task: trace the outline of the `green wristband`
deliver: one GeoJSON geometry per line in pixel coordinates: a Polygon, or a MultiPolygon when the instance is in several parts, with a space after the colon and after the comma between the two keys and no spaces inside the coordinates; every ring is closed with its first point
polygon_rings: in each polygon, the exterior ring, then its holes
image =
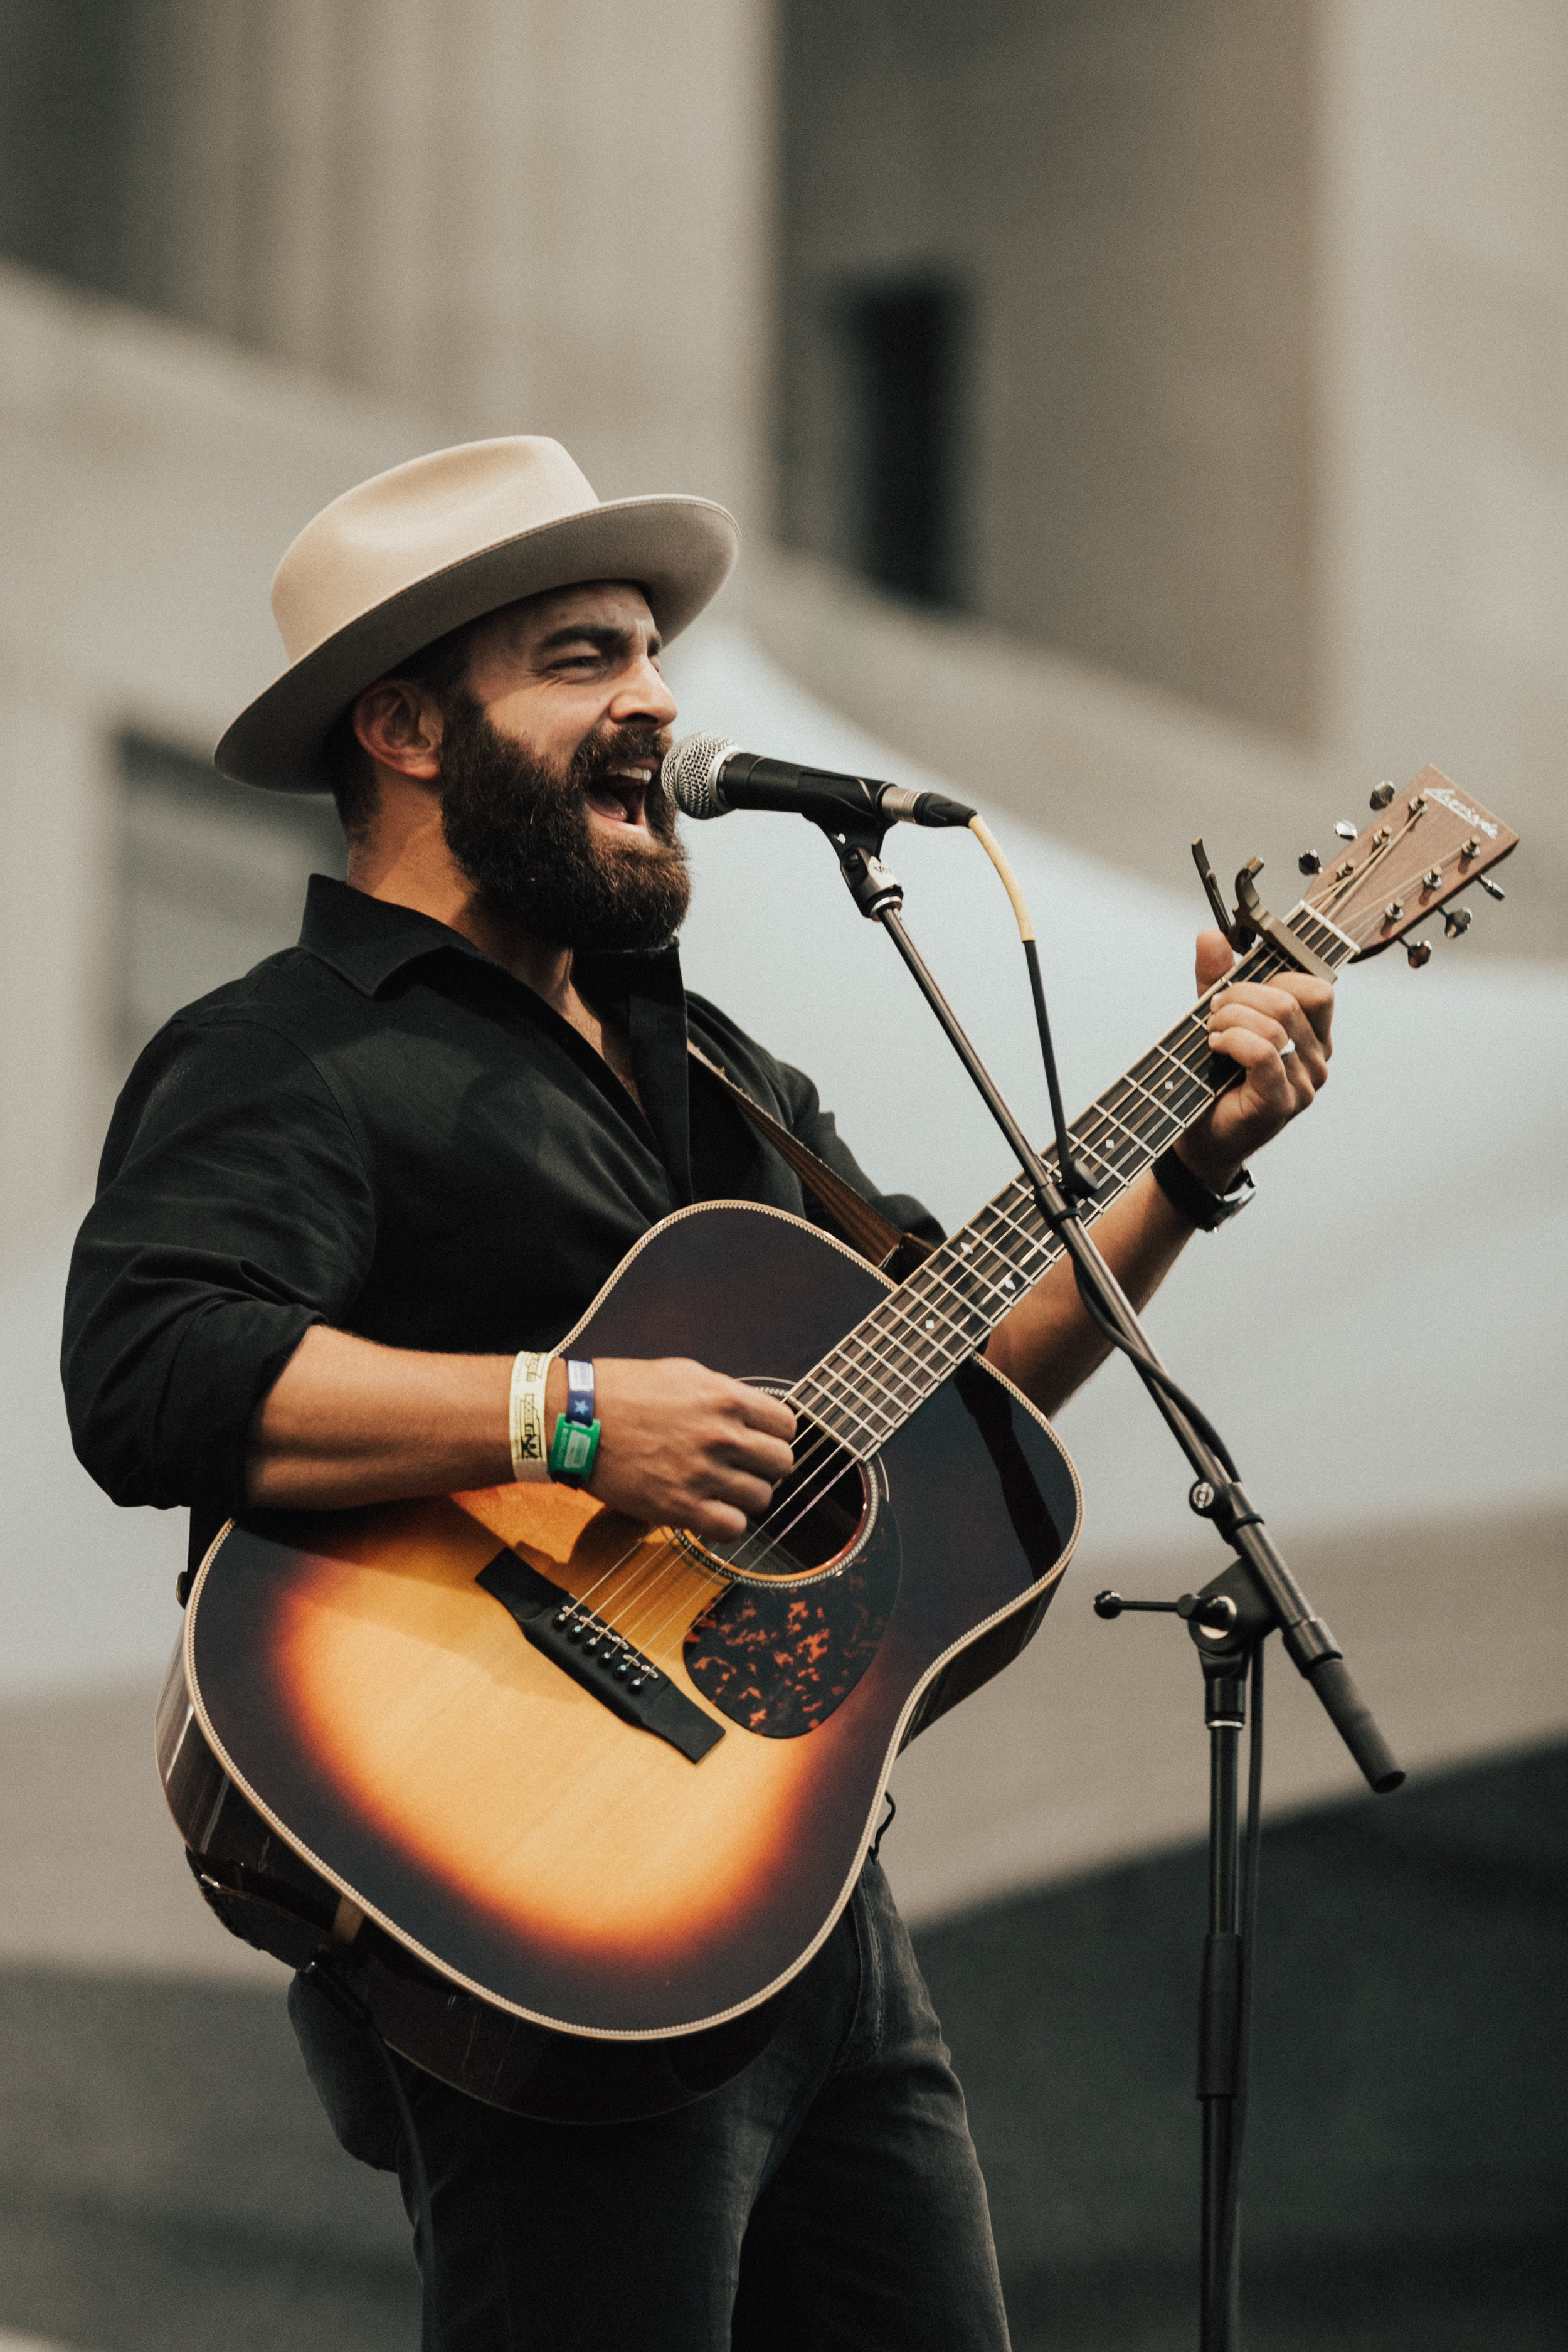
{"type": "Polygon", "coordinates": [[[600,1443],[601,1423],[596,1419],[586,1426],[572,1422],[563,1412],[557,1419],[548,1457],[549,1473],[552,1480],[576,1486],[584,1486],[592,1472],[600,1443]]]}

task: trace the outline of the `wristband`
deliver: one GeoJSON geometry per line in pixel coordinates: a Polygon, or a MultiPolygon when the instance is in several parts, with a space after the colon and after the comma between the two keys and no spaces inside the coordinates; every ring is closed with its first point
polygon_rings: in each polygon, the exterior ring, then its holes
{"type": "Polygon", "coordinates": [[[553,1359],[550,1354],[522,1351],[514,1360],[511,1370],[509,1404],[510,1442],[514,1479],[521,1482],[545,1481],[550,1475],[545,1433],[546,1411],[545,1391],[549,1370],[553,1359]]]}
{"type": "Polygon", "coordinates": [[[558,1416],[549,1454],[548,1473],[553,1481],[579,1487],[585,1484],[593,1470],[600,1441],[600,1423],[596,1419],[586,1428],[563,1413],[558,1416]]]}
{"type": "Polygon", "coordinates": [[[568,1393],[564,1417],[572,1423],[587,1428],[595,1421],[595,1383],[593,1361],[568,1360],[566,1366],[568,1393]]]}
{"type": "Polygon", "coordinates": [[[1253,1197],[1255,1188],[1248,1170],[1242,1168],[1230,1192],[1223,1195],[1215,1193],[1177,1157],[1173,1146],[1153,1161],[1152,1172],[1162,1192],[1181,1215],[1200,1230],[1212,1232],[1239,1213],[1253,1197]]]}

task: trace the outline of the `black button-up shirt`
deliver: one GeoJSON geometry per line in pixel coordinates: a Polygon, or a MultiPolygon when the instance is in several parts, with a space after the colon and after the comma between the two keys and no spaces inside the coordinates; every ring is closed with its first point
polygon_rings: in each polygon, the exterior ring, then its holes
{"type": "Polygon", "coordinates": [[[678,951],[578,959],[576,980],[592,1003],[624,1020],[641,1106],[576,1030],[481,950],[434,919],[317,875],[310,883],[300,943],[177,1014],[144,1049],[118,1103],[102,1157],[97,1199],[74,1249],[67,1301],[62,1374],[77,1454],[117,1503],[191,1506],[201,1521],[218,1522],[243,1502],[247,1435],[255,1410],[309,1327],[320,1321],[405,1349],[505,1353],[555,1346],[648,1226],[691,1201],[737,1197],[811,1215],[797,1179],[687,1051],[687,1036],[894,1223],[934,1236],[939,1231],[913,1200],[879,1195],[855,1164],[807,1077],[778,1061],[681,983],[678,951]]]}

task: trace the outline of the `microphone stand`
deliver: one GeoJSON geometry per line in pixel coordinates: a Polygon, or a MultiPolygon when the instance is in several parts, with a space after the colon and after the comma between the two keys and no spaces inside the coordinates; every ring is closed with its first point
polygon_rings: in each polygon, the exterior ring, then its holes
{"type": "Polygon", "coordinates": [[[1238,2352],[1239,2252],[1237,2216],[1250,2008],[1250,1947],[1256,1893],[1261,1764],[1262,1642],[1277,1629],[1288,1654],[1311,1685],[1374,1793],[1390,1793],[1405,1779],[1346,1668],[1339,1643],[1312,1609],[1242,1485],[1225,1442],[1163,1367],[1122,1288],[1082,1223],[1081,1202],[1093,1194],[1073,1166],[1037,965],[1030,965],[1036,1007],[1057,1129],[1058,1173],[1034,1150],[901,921],[902,887],[879,858],[887,824],[843,808],[813,819],[829,838],[856,907],[890,938],[1026,1175],[1042,1217],[1064,1247],[1089,1319],[1130,1359],[1194,1473],[1188,1502],[1231,1549],[1233,1559],[1200,1592],[1172,1602],[1126,1602],[1111,1592],[1098,1596],[1097,1613],[1111,1619],[1127,1610],[1169,1611],[1183,1617],[1200,1653],[1210,1747],[1209,1923],[1203,1955],[1197,2094],[1204,2109],[1201,2249],[1201,2352],[1238,2352]],[[1255,1691],[1245,1878],[1238,1852],[1237,1752],[1249,1677],[1255,1691]]]}

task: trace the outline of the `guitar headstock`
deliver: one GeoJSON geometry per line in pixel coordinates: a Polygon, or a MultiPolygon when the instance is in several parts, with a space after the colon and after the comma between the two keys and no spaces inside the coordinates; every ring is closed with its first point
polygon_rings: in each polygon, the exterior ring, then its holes
{"type": "MultiPolygon", "coordinates": [[[[1396,793],[1383,786],[1373,794],[1374,822],[1324,862],[1305,902],[1356,944],[1353,961],[1364,961],[1402,939],[1509,856],[1520,837],[1435,768],[1428,765],[1408,788],[1396,793]]],[[[1444,917],[1446,929],[1455,935],[1468,925],[1468,909],[1444,917]]],[[[1429,943],[1413,940],[1407,951],[1413,963],[1427,961],[1429,943]]]]}

